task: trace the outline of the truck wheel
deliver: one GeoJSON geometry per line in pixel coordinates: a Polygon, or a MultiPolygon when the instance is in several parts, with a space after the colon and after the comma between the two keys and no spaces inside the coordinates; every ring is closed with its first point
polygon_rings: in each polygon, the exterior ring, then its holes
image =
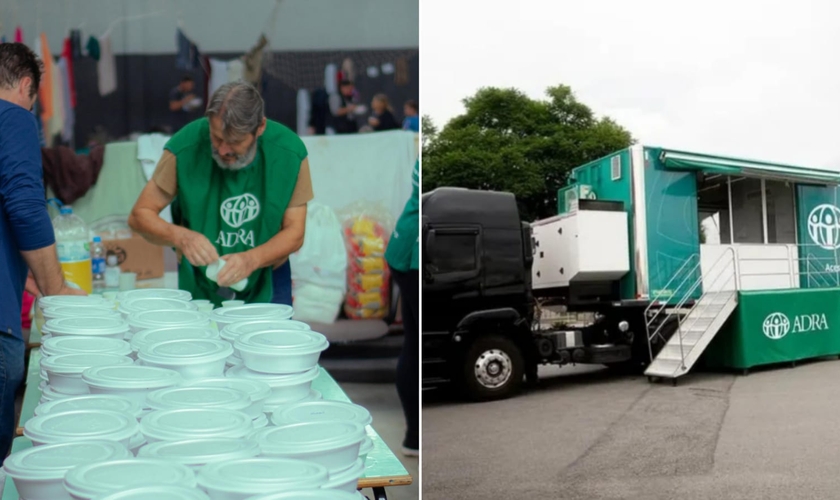
{"type": "Polygon", "coordinates": [[[506,338],[498,336],[492,336],[477,339],[468,349],[463,367],[462,380],[463,390],[468,398],[478,401],[486,401],[507,398],[517,393],[522,384],[524,372],[524,363],[522,355],[519,349],[513,342],[506,338]]]}

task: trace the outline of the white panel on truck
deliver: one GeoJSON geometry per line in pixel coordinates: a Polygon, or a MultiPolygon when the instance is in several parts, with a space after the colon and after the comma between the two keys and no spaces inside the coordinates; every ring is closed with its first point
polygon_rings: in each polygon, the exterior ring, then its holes
{"type": "Polygon", "coordinates": [[[532,269],[533,289],[541,289],[566,287],[572,282],[610,281],[619,279],[629,271],[629,243],[627,227],[627,216],[626,212],[589,210],[579,210],[572,213],[536,222],[531,226],[536,246],[534,262],[532,269]]]}

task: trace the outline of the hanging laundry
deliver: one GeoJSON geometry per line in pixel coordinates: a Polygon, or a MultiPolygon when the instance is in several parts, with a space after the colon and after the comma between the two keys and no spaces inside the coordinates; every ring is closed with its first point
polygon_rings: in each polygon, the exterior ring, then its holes
{"type": "Polygon", "coordinates": [[[297,134],[300,136],[310,135],[308,130],[310,118],[310,105],[311,101],[309,93],[307,89],[299,89],[297,96],[297,134]]]}
{"type": "Polygon", "coordinates": [[[200,66],[199,51],[196,45],[188,38],[186,36],[181,29],[178,29],[176,33],[176,44],[177,48],[176,67],[179,69],[190,71],[196,69],[200,66]]]}
{"type": "Polygon", "coordinates": [[[18,25],[15,30],[15,34],[14,39],[15,43],[24,43],[24,40],[22,28],[18,25]]]}
{"type": "Polygon", "coordinates": [[[110,35],[104,35],[98,39],[99,51],[99,56],[97,64],[98,79],[98,83],[100,95],[104,96],[114,92],[117,88],[116,61],[113,53],[110,35]]]}
{"type": "Polygon", "coordinates": [[[227,81],[232,82],[244,80],[244,71],[245,69],[243,61],[239,59],[235,59],[227,62],[227,81]]]}
{"type": "Polygon", "coordinates": [[[100,57],[100,44],[98,39],[94,36],[90,36],[86,46],[88,53],[88,55],[96,61],[99,61],[100,57]]]}
{"type": "Polygon", "coordinates": [[[73,141],[75,122],[75,114],[73,109],[73,105],[71,101],[72,93],[70,86],[69,64],[69,60],[63,57],[58,61],[57,66],[60,72],[63,109],[63,119],[61,129],[61,136],[63,141],[72,145],[73,141]]]}
{"type": "MultiPolygon", "coordinates": [[[[38,97],[42,104],[42,111],[41,118],[44,123],[45,129],[47,129],[47,122],[53,117],[53,59],[49,49],[49,45],[45,34],[43,33],[36,39],[34,52],[41,57],[44,66],[44,70],[41,78],[41,82],[38,93],[38,97]]],[[[48,144],[51,139],[48,134],[45,134],[48,144]]]]}
{"type": "Polygon", "coordinates": [[[66,61],[66,69],[68,80],[68,84],[70,109],[75,109],[76,105],[76,98],[75,79],[73,69],[73,62],[74,58],[73,51],[73,44],[71,36],[64,39],[62,54],[62,58],[66,61]]]}
{"type": "Polygon", "coordinates": [[[76,29],[70,31],[70,35],[72,51],[72,57],[75,59],[79,59],[83,57],[82,50],[81,34],[80,30],[76,29]]]}
{"type": "Polygon", "coordinates": [[[344,78],[351,81],[355,81],[355,71],[353,61],[349,58],[345,58],[342,63],[341,70],[344,78]]]}
{"type": "Polygon", "coordinates": [[[230,81],[228,77],[228,63],[229,62],[211,58],[209,59],[210,67],[210,73],[208,91],[208,100],[219,87],[230,81]]]}
{"type": "Polygon", "coordinates": [[[409,81],[408,70],[408,63],[406,57],[399,57],[396,62],[396,69],[395,73],[394,80],[395,85],[399,86],[403,86],[407,85],[409,81]]]}
{"type": "Polygon", "coordinates": [[[338,74],[337,65],[330,63],[325,67],[324,86],[327,93],[331,95],[338,93],[338,74]]]}
{"type": "Polygon", "coordinates": [[[244,80],[250,83],[256,87],[260,85],[262,67],[263,53],[263,49],[268,45],[268,41],[264,34],[260,36],[260,37],[256,45],[250,49],[248,53],[244,57],[245,69],[244,76],[244,80]]]}
{"type": "Polygon", "coordinates": [[[64,87],[61,69],[58,63],[54,63],[52,74],[52,115],[50,119],[45,122],[46,142],[48,146],[54,145],[55,137],[61,135],[64,124],[65,114],[64,87]]]}

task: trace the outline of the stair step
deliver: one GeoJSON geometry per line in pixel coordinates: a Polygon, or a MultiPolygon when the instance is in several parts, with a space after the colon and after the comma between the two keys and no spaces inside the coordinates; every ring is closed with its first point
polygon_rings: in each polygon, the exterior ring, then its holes
{"type": "Polygon", "coordinates": [[[645,371],[645,375],[650,376],[672,378],[679,375],[683,371],[681,360],[661,359],[657,358],[645,371]]]}

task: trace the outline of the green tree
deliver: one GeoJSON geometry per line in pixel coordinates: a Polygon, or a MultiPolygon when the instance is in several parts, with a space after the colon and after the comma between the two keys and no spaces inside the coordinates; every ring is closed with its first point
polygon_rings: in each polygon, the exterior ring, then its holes
{"type": "Polygon", "coordinates": [[[423,153],[425,153],[427,145],[437,136],[438,130],[433,121],[428,115],[423,115],[421,121],[421,133],[423,153]]]}
{"type": "Polygon", "coordinates": [[[597,118],[589,107],[577,100],[568,86],[560,86],[547,88],[545,101],[532,99],[516,89],[482,88],[474,96],[464,99],[465,113],[453,119],[438,131],[430,120],[424,116],[423,131],[425,136],[428,122],[430,136],[424,138],[422,169],[423,191],[429,191],[438,187],[449,186],[513,192],[517,197],[523,219],[532,220],[556,215],[557,191],[566,184],[571,169],[629,146],[634,142],[630,133],[607,117],[597,118]]]}

